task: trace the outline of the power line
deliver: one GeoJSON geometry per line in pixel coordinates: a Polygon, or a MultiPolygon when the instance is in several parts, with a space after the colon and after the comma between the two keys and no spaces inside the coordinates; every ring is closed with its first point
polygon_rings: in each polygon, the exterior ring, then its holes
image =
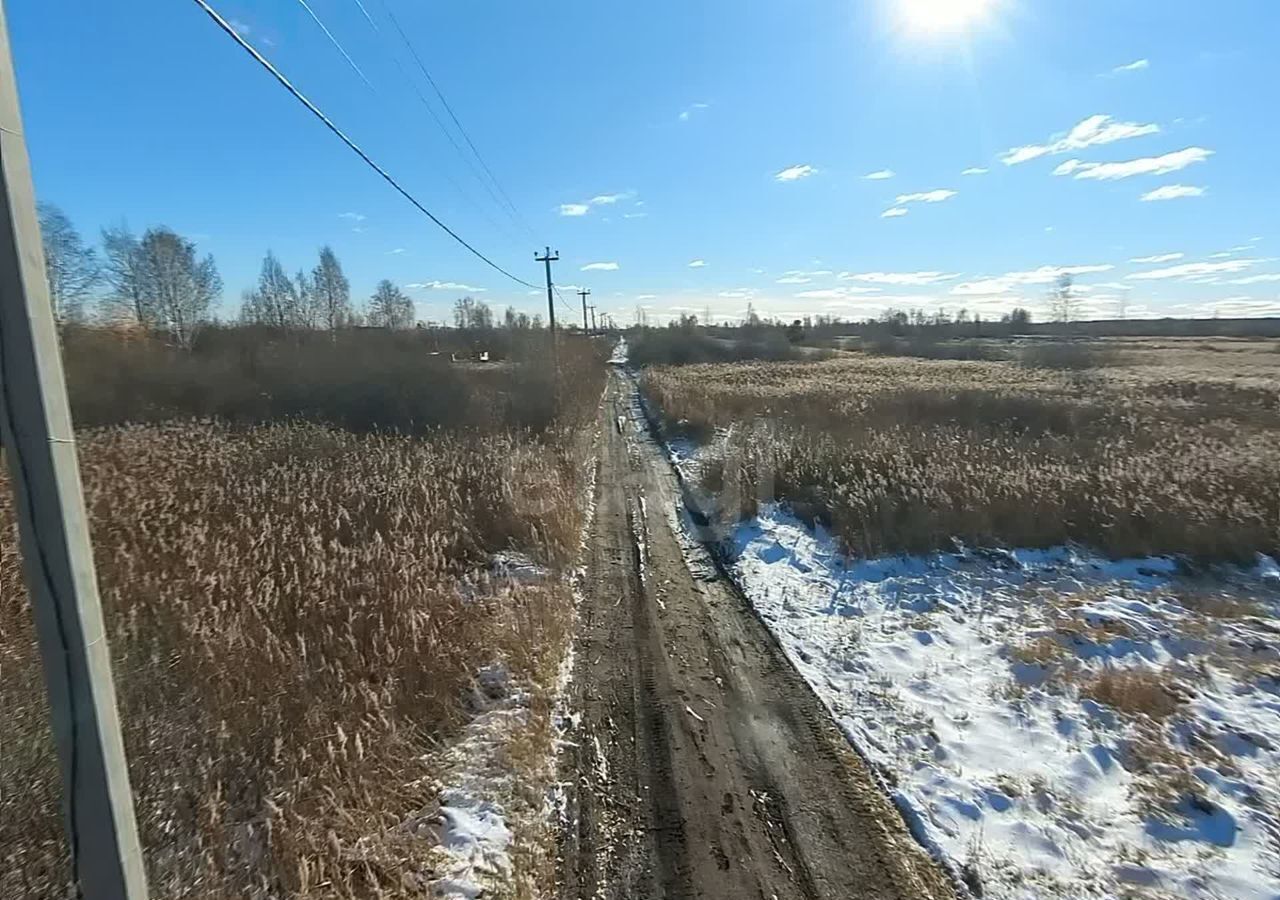
{"type": "MultiPolygon", "coordinates": [[[[390,51],[389,56],[435,124],[496,205],[518,226],[529,230],[527,225],[513,216],[477,167],[474,160],[465,152],[448,127],[441,119],[397,55],[390,51]]],[[[508,238],[514,241],[515,237],[506,227],[493,219],[484,208],[478,203],[445,171],[444,175],[464,199],[478,210],[485,219],[508,238]]],[[[360,0],[353,0],[379,39],[383,39],[383,32],[360,0]]]]}
{"type": "Polygon", "coordinates": [[[274,77],[287,90],[368,165],[421,212],[454,240],[487,265],[518,284],[531,288],[539,287],[514,275],[490,259],[469,243],[433,214],[371,158],[340,129],[312,102],[290,83],[288,79],[250,44],[205,0],[194,0],[215,22],[222,30],[234,40],[274,77]]]}
{"type": "Polygon", "coordinates": [[[350,66],[369,87],[373,90],[373,85],[338,40],[305,0],[297,0],[325,34],[334,47],[340,52],[350,66]]]}
{"type": "Polygon", "coordinates": [[[425,65],[385,0],[379,0],[381,7],[391,22],[449,116],[502,197],[518,222],[530,235],[536,237],[486,162],[425,65]]]}

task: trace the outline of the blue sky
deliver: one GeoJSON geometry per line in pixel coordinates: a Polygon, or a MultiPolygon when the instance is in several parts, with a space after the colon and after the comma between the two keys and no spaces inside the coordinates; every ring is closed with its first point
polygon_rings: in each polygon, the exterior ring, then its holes
{"type": "MultiPolygon", "coordinates": [[[[1064,267],[1076,275],[1083,315],[1188,315],[1280,314],[1280,169],[1274,162],[1280,127],[1266,105],[1280,79],[1280,3],[1258,0],[1211,4],[1194,0],[790,0],[545,4],[363,0],[374,29],[355,0],[307,0],[342,48],[332,43],[300,0],[210,0],[218,10],[427,207],[507,269],[540,283],[534,250],[548,244],[562,253],[555,277],[570,302],[577,285],[591,287],[596,304],[625,323],[644,305],[654,320],[685,311],[741,318],[749,301],[761,314],[865,317],[892,305],[996,315],[1018,304],[1040,310],[1049,284],[1064,267]],[[478,163],[454,149],[417,92],[449,123],[385,13],[392,10],[520,216],[518,220],[486,189],[478,163]]],[[[319,245],[333,245],[361,298],[384,276],[408,286],[425,319],[442,319],[459,294],[545,313],[545,298],[505,279],[460,249],[360,162],[262,71],[190,0],[87,4],[76,0],[6,0],[38,197],[61,205],[86,234],[123,219],[137,229],[165,222],[214,254],[225,281],[224,314],[233,316],[268,247],[291,269],[312,266],[319,245]]]]}

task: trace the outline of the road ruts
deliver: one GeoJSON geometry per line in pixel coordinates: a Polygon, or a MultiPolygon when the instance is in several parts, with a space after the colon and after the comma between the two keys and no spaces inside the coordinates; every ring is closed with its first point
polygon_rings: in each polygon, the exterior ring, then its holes
{"type": "Polygon", "coordinates": [[[956,897],[950,881],[916,844],[860,757],[851,751],[825,710],[739,595],[694,546],[682,541],[673,524],[678,492],[671,469],[637,414],[634,383],[621,371],[613,373],[603,406],[596,512],[586,552],[586,577],[576,646],[573,699],[578,716],[561,763],[568,801],[557,877],[565,900],[677,900],[789,900],[795,898],[915,900],[956,897]]]}

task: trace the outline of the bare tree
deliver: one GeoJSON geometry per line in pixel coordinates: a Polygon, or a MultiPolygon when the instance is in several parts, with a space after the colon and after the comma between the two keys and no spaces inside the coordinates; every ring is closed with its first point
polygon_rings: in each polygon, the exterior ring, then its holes
{"type": "Polygon", "coordinates": [[[460,329],[487,330],[491,329],[494,323],[492,311],[487,304],[468,296],[455,301],[454,316],[455,327],[460,329]]]}
{"type": "Polygon", "coordinates": [[[398,287],[389,280],[380,281],[368,304],[367,319],[370,326],[392,329],[410,328],[414,325],[415,314],[412,300],[398,287]]]}
{"type": "Polygon", "coordinates": [[[241,320],[247,323],[259,324],[282,329],[302,326],[299,298],[297,287],[285,272],[282,265],[272,252],[268,251],[262,263],[257,288],[244,293],[241,311],[241,320]]]}
{"type": "Polygon", "coordinates": [[[164,226],[148,229],[137,247],[138,308],[154,320],[158,327],[168,330],[179,347],[189,348],[198,329],[208,319],[210,308],[222,290],[222,283],[211,254],[197,261],[194,244],[164,226]]]}
{"type": "Polygon", "coordinates": [[[42,202],[38,209],[50,299],[57,322],[82,321],[85,317],[85,303],[100,277],[101,269],[94,249],[86,245],[68,217],[56,206],[42,202]]]}
{"type": "Polygon", "coordinates": [[[350,299],[350,286],[335,255],[330,247],[326,246],[320,249],[319,263],[313,270],[311,278],[321,327],[333,330],[352,324],[354,317],[350,299]]]}
{"type": "Polygon", "coordinates": [[[1064,272],[1058,279],[1049,296],[1050,307],[1054,320],[1061,323],[1069,323],[1074,320],[1075,306],[1075,296],[1072,276],[1064,272]]]}
{"type": "Polygon", "coordinates": [[[146,306],[143,290],[144,286],[140,242],[124,223],[101,231],[105,259],[103,274],[110,291],[102,300],[101,309],[104,318],[116,320],[131,320],[150,329],[159,326],[157,311],[146,306]]]}

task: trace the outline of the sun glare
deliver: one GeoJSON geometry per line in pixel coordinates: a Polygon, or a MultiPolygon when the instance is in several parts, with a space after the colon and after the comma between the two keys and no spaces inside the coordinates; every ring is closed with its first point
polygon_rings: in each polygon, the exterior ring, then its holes
{"type": "Polygon", "coordinates": [[[915,30],[938,32],[962,29],[985,14],[992,4],[993,0],[898,0],[904,17],[909,26],[915,30]]]}

